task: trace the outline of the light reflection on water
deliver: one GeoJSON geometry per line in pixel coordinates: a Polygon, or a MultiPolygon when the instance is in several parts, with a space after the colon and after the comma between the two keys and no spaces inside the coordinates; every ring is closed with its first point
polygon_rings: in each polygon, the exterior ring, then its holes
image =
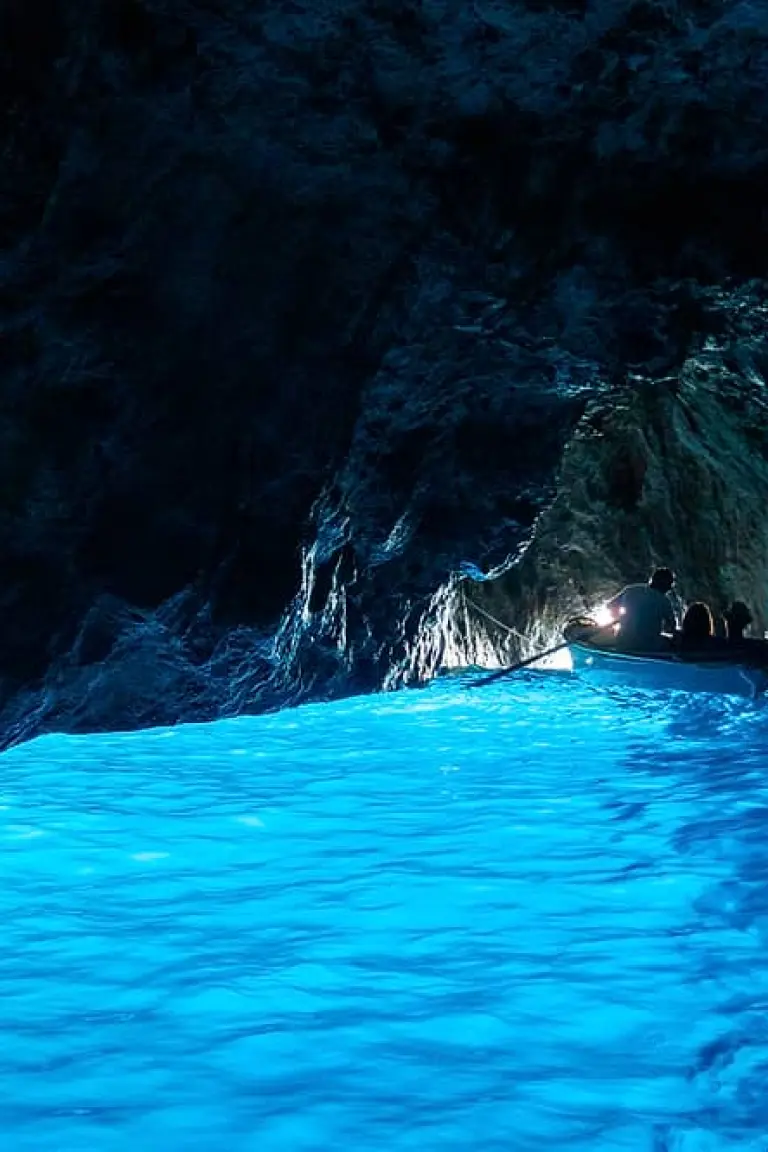
{"type": "Polygon", "coordinates": [[[13,1150],[228,1149],[264,1152],[318,1149],[536,1149],[765,1152],[768,1147],[768,869],[765,713],[745,703],[593,692],[551,673],[525,675],[470,693],[454,680],[420,691],[308,707],[279,715],[125,736],[44,738],[0,757],[3,949],[0,955],[0,1132],[13,1150]]]}

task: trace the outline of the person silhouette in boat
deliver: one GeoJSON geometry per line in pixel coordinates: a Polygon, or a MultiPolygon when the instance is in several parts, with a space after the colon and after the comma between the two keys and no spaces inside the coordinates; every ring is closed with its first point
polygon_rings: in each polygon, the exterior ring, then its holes
{"type": "Polygon", "coordinates": [[[677,627],[675,612],[669,597],[674,585],[674,573],[668,568],[662,567],[655,570],[646,584],[638,583],[628,585],[607,603],[607,607],[619,625],[615,646],[625,650],[648,652],[669,650],[677,627]]]}
{"type": "Polygon", "coordinates": [[[725,618],[727,639],[729,647],[745,657],[751,663],[757,663],[763,666],[768,665],[768,643],[765,639],[753,638],[744,636],[744,631],[753,623],[753,617],[747,605],[743,601],[735,600],[724,614],[725,618]]]}
{"type": "Polygon", "coordinates": [[[684,614],[679,635],[676,639],[676,646],[683,655],[704,657],[711,659],[720,654],[726,655],[730,646],[726,640],[715,635],[714,619],[709,605],[703,602],[693,602],[687,608],[684,614]]]}
{"type": "Polygon", "coordinates": [[[682,628],[675,645],[682,658],[707,661],[717,660],[762,667],[768,666],[768,643],[763,640],[754,640],[743,637],[743,630],[752,618],[747,607],[741,602],[735,602],[725,614],[728,637],[715,636],[713,617],[709,606],[702,602],[695,602],[688,607],[683,618],[682,628]]]}
{"type": "Polygon", "coordinates": [[[732,602],[724,615],[727,639],[732,643],[740,644],[745,640],[744,631],[753,621],[752,615],[745,602],[738,600],[732,602]]]}

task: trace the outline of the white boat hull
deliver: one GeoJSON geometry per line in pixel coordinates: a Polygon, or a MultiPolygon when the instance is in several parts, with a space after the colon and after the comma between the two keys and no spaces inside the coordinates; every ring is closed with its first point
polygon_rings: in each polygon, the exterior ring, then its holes
{"type": "Polygon", "coordinates": [[[651,691],[677,691],[689,693],[704,693],[755,699],[765,694],[768,689],[768,671],[729,661],[695,662],[684,660],[675,655],[641,656],[609,651],[591,645],[571,642],[569,646],[574,672],[601,686],[620,686],[651,691]]]}

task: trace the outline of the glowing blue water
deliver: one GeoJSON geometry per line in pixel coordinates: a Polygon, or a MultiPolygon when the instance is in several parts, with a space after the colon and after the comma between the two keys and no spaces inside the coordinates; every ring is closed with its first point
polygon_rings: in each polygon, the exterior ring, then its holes
{"type": "Polygon", "coordinates": [[[751,706],[590,693],[552,672],[469,693],[447,682],[424,691],[310,707],[274,716],[129,736],[43,739],[0,756],[2,864],[0,982],[0,1134],[12,1151],[291,1152],[342,1150],[650,1152],[764,1152],[768,1144],[768,787],[764,770],[768,720],[751,706]]]}

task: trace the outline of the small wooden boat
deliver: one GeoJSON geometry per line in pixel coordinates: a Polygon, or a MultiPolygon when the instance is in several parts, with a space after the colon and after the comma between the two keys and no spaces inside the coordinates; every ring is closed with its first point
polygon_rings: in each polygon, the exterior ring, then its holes
{"type": "Polygon", "coordinates": [[[687,652],[684,656],[676,652],[630,653],[617,648],[610,637],[606,643],[604,629],[595,637],[596,624],[592,621],[580,619],[568,622],[564,630],[564,637],[568,644],[574,672],[601,686],[625,687],[654,691],[677,691],[689,693],[706,693],[755,699],[768,692],[768,668],[751,665],[727,653],[708,654],[687,652]]]}

